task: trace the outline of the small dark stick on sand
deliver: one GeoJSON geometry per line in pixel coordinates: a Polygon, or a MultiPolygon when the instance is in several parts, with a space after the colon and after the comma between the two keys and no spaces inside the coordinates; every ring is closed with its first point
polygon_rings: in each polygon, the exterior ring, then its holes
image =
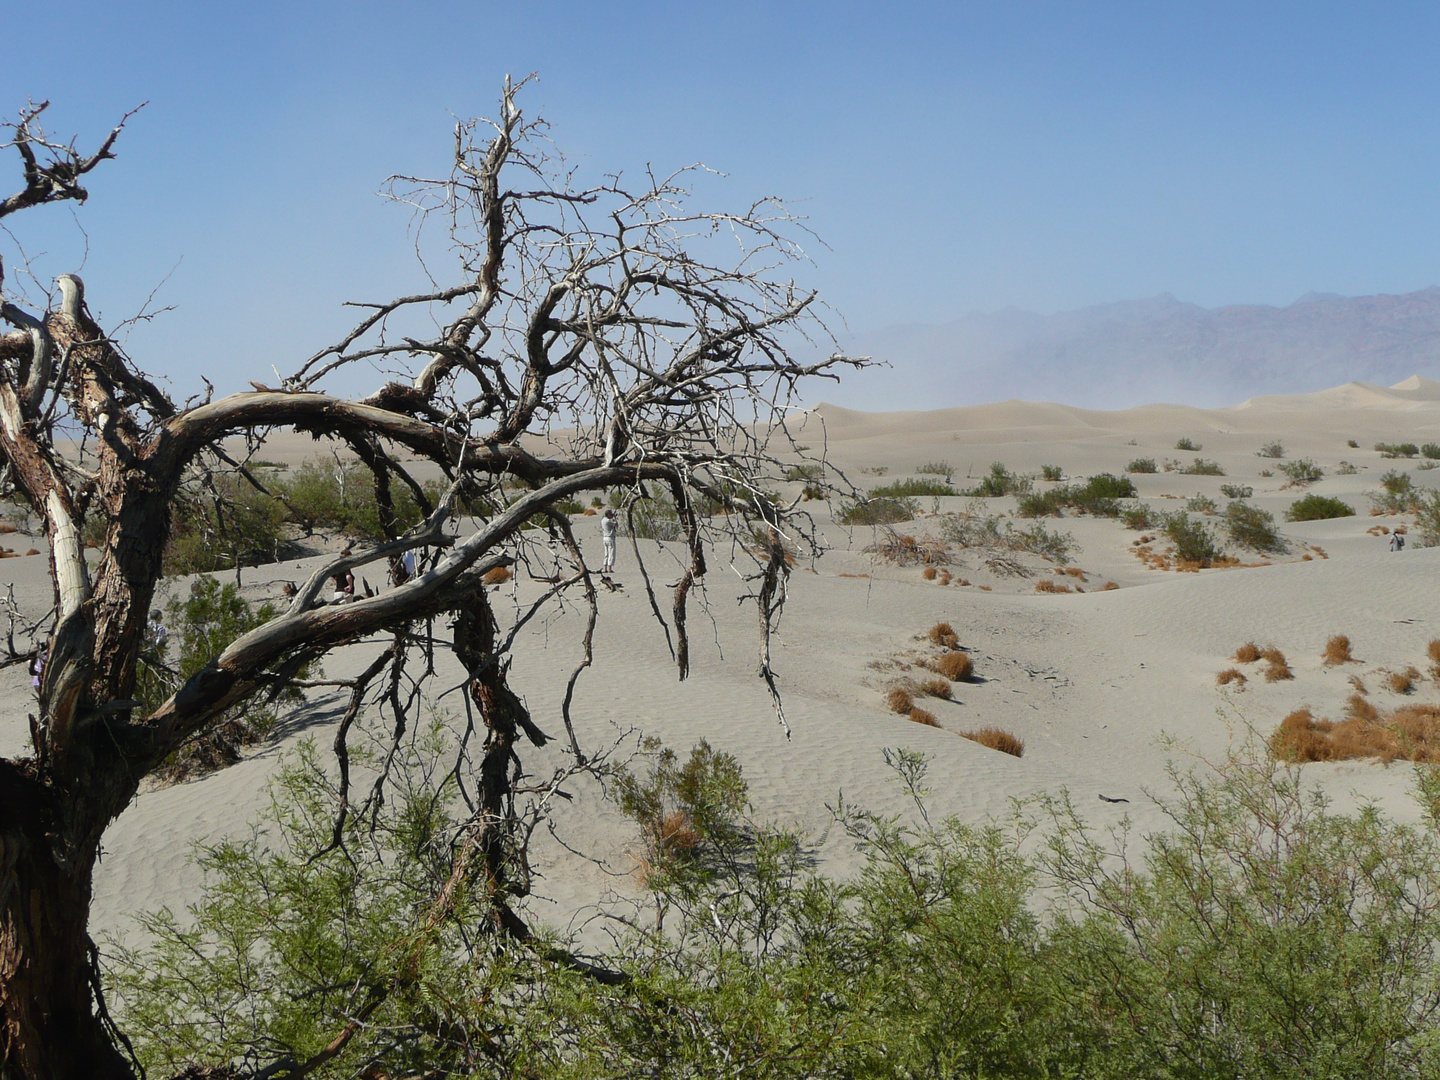
{"type": "Polygon", "coordinates": [[[1109,797],[1103,794],[1099,794],[1099,800],[1109,803],[1127,803],[1131,800],[1127,798],[1115,798],[1109,797]]]}

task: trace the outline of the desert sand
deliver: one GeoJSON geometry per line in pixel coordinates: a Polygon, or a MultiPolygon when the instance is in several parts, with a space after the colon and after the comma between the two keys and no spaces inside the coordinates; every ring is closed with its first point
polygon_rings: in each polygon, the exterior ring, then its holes
{"type": "MultiPolygon", "coordinates": [[[[925,580],[920,567],[887,565],[864,551],[877,531],[836,525],[824,502],[809,503],[827,550],[797,563],[773,652],[792,735],[787,740],[757,674],[754,606],[738,604],[749,560],[716,550],[698,609],[691,610],[692,677],[680,683],[643,591],[627,541],[621,543],[617,593],[602,593],[595,666],[580,678],[575,712],[582,744],[597,747],[628,731],[657,736],[683,755],[700,737],[741,760],[757,816],[798,825],[812,834],[823,867],[843,875],[855,860],[826,809],[838,797],[901,814],[907,803],[881,757],[890,746],[928,754],[931,812],[973,822],[1009,813],[1013,799],[1066,789],[1096,826],[1131,817],[1138,835],[1163,826],[1168,762],[1185,766],[1219,758],[1251,727],[1265,736],[1295,707],[1336,717],[1358,674],[1382,709],[1399,703],[1374,674],[1382,668],[1427,667],[1426,644],[1440,635],[1440,548],[1391,551],[1376,525],[1392,528],[1406,519],[1370,516],[1368,497],[1387,468],[1407,469],[1421,488],[1440,488],[1440,472],[1380,457],[1374,442],[1440,442],[1440,383],[1416,378],[1389,389],[1355,383],[1313,395],[1258,398],[1224,410],[1164,404],[1114,413],[1016,401],[927,412],[866,414],[822,405],[794,419],[798,437],[862,488],[908,476],[924,461],[952,463],[959,488],[998,461],[1021,474],[1058,464],[1068,478],[1123,471],[1133,457],[1192,459],[1174,448],[1186,436],[1226,470],[1225,478],[1163,473],[1133,476],[1144,500],[1164,509],[1203,493],[1223,504],[1221,483],[1253,485],[1255,505],[1274,512],[1295,550],[1267,565],[1185,572],[1152,569],[1131,554],[1137,534],[1115,521],[1068,515],[1045,523],[1076,538],[1079,593],[1041,594],[1034,587],[1054,570],[1032,558],[1029,577],[994,574],[977,551],[955,551],[949,586],[925,580]],[[975,662],[976,682],[955,684],[955,701],[926,700],[940,727],[926,727],[886,711],[881,695],[906,658],[934,650],[921,637],[937,621],[949,621],[975,662]],[[1215,685],[1237,646],[1249,640],[1283,650],[1295,679],[1268,685],[1254,667],[1243,690],[1215,685]],[[1345,499],[1359,511],[1355,517],[1286,525],[1282,511],[1308,490],[1345,499]],[[1257,450],[1272,439],[1284,443],[1287,460],[1311,457],[1327,475],[1307,489],[1294,489],[1257,450]],[[991,724],[1025,740],[1021,759],[989,749],[956,734],[991,724]],[[1327,637],[1348,634],[1360,663],[1334,670],[1320,663],[1327,637]],[[1354,475],[1337,475],[1341,460],[1354,463],[1354,475]]],[[[248,831],[267,799],[264,781],[302,737],[330,742],[340,698],[313,691],[309,705],[287,714],[280,736],[231,767],[191,781],[147,790],[109,830],[96,884],[93,930],[129,934],[135,911],[194,901],[202,882],[189,861],[192,844],[248,831]]],[[[592,785],[578,784],[556,812],[555,829],[570,849],[546,838],[537,851],[535,914],[561,928],[581,926],[605,895],[635,895],[633,829],[592,785]]],[[[521,633],[511,680],[544,730],[561,735],[558,702],[579,654],[584,612],[569,607],[521,633]]],[[[1409,797],[1411,765],[1356,761],[1305,767],[1306,776],[1344,808],[1372,801],[1402,820],[1419,816],[1409,797]]],[[[0,753],[24,753],[29,686],[21,666],[1,671],[0,753]]],[[[0,561],[0,575],[26,609],[45,610],[50,590],[43,554],[0,561]]],[[[246,594],[259,600],[307,573],[321,558],[243,571],[246,594]]],[[[941,512],[962,511],[970,499],[922,499],[923,516],[896,529],[923,536],[941,512]]],[[[499,609],[533,599],[543,586],[521,576],[496,590],[499,609]]],[[[675,552],[642,541],[656,583],[674,581],[675,552]]],[[[530,771],[545,775],[565,752],[561,739],[525,758],[530,771]]],[[[371,654],[357,647],[326,660],[328,674],[343,677],[371,654]]],[[[1409,700],[1440,701],[1440,687],[1427,674],[1409,700]]],[[[590,552],[599,555],[597,518],[576,524],[590,552]]],[[[315,451],[306,439],[267,455],[298,460],[315,451]]],[[[994,499],[988,513],[1013,512],[1013,499],[994,499]]]]}

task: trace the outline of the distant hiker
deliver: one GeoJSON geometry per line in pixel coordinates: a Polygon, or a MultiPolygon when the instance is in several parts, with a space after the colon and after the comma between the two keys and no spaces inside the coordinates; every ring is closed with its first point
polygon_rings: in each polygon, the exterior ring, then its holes
{"type": "Polygon", "coordinates": [[[151,610],[148,623],[146,629],[146,633],[153,648],[158,652],[163,652],[168,636],[168,632],[162,621],[162,612],[159,608],[151,610]]]}
{"type": "Polygon", "coordinates": [[[1395,552],[1403,550],[1404,546],[1404,535],[1396,532],[1391,534],[1389,544],[1390,551],[1395,552]]]}
{"type": "Polygon", "coordinates": [[[618,527],[618,522],[614,509],[606,509],[601,521],[602,555],[601,574],[607,574],[613,572],[616,553],[616,542],[618,527]]]}
{"type": "Polygon", "coordinates": [[[355,583],[353,572],[347,569],[335,572],[332,576],[333,591],[331,600],[332,604],[341,604],[354,599],[355,583]]]}
{"type": "Polygon", "coordinates": [[[32,685],[37,696],[39,695],[45,666],[48,658],[48,643],[42,643],[38,648],[29,665],[29,670],[32,677],[32,685]]]}

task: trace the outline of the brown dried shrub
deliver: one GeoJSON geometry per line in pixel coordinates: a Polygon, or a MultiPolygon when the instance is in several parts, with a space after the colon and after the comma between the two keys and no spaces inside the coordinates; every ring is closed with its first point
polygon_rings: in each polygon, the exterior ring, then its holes
{"type": "Polygon", "coordinates": [[[1085,572],[1079,567],[1064,567],[1064,573],[1083,581],[1087,580],[1085,572]]]}
{"type": "Polygon", "coordinates": [[[31,556],[40,554],[39,549],[35,548],[29,548],[25,553],[26,556],[31,556]]]}
{"type": "Polygon", "coordinates": [[[920,691],[929,696],[948,700],[952,699],[952,685],[947,679],[935,678],[922,681],[919,685],[920,691]]]}
{"type": "Polygon", "coordinates": [[[1217,674],[1216,681],[1218,685],[1226,685],[1233,682],[1238,683],[1243,688],[1248,678],[1237,668],[1232,667],[1224,670],[1217,674]]]}
{"type": "Polygon", "coordinates": [[[922,578],[925,580],[934,580],[937,576],[937,571],[935,567],[929,566],[922,571],[922,578]]]}
{"type": "Polygon", "coordinates": [[[1263,673],[1267,682],[1274,682],[1290,680],[1294,678],[1293,672],[1282,657],[1278,660],[1270,659],[1265,668],[1263,673]]]}
{"type": "Polygon", "coordinates": [[[939,572],[938,580],[940,585],[947,585],[952,581],[952,576],[948,570],[942,569],[939,572]]]}
{"type": "Polygon", "coordinates": [[[1440,681],[1440,639],[1434,639],[1429,642],[1427,649],[1427,655],[1432,662],[1430,670],[1431,676],[1440,681]]]}
{"type": "Polygon", "coordinates": [[[1410,694],[1414,688],[1414,683],[1419,674],[1417,670],[1412,667],[1402,672],[1389,672],[1386,678],[1386,684],[1393,693],[1400,694],[1410,694]]]}
{"type": "Polygon", "coordinates": [[[983,746],[1009,754],[1018,758],[1023,756],[1024,741],[1011,734],[991,725],[974,731],[960,733],[961,737],[975,742],[983,746]]]}
{"type": "Polygon", "coordinates": [[[1375,719],[1353,718],[1336,723],[1325,719],[1316,720],[1307,708],[1298,710],[1286,717],[1271,738],[1270,745],[1277,757],[1294,762],[1317,762],[1379,757],[1385,764],[1400,758],[1429,764],[1440,761],[1440,706],[1415,704],[1401,707],[1387,718],[1379,717],[1375,719]]]}
{"type": "Polygon", "coordinates": [[[908,688],[901,686],[894,686],[887,691],[885,697],[886,706],[893,712],[900,715],[907,715],[914,707],[913,693],[908,688]]]}
{"type": "Polygon", "coordinates": [[[1347,635],[1334,635],[1328,639],[1322,656],[1323,662],[1326,666],[1334,666],[1354,661],[1351,643],[1347,635]]]}
{"type": "Polygon", "coordinates": [[[497,566],[486,572],[482,577],[483,583],[487,585],[502,584],[509,581],[512,576],[510,569],[504,566],[497,566]]]}
{"type": "Polygon", "coordinates": [[[1066,594],[1070,593],[1071,591],[1068,585],[1060,584],[1057,585],[1052,579],[1045,579],[1035,583],[1035,590],[1037,593],[1066,594]]]}
{"type": "Polygon", "coordinates": [[[1273,664],[1288,665],[1284,655],[1277,647],[1270,645],[1259,652],[1259,658],[1273,664]]]}
{"type": "Polygon", "coordinates": [[[1118,590],[1120,587],[1115,581],[1107,581],[1101,591],[1109,591],[1118,590]]]}
{"type": "Polygon", "coordinates": [[[913,722],[933,727],[941,727],[934,715],[926,710],[917,707],[912,709],[908,714],[908,719],[913,722]]]}
{"type": "Polygon", "coordinates": [[[1362,679],[1357,675],[1351,675],[1348,681],[1352,688],[1359,694],[1363,695],[1368,694],[1368,690],[1362,679]]]}
{"type": "Polygon", "coordinates": [[[963,681],[970,678],[973,673],[974,667],[971,657],[963,651],[954,650],[931,659],[926,666],[932,670],[952,681],[963,681]]]}
{"type": "Polygon", "coordinates": [[[953,648],[958,642],[958,637],[948,622],[939,622],[930,628],[926,635],[932,643],[945,648],[953,648]]]}
{"type": "Polygon", "coordinates": [[[1248,642],[1236,650],[1234,657],[1235,661],[1242,663],[1252,663],[1259,659],[1261,655],[1260,651],[1256,645],[1252,642],[1248,642]]]}
{"type": "Polygon", "coordinates": [[[1378,723],[1381,715],[1378,709],[1361,694],[1352,694],[1346,701],[1346,714],[1349,719],[1370,723],[1378,723]]]}

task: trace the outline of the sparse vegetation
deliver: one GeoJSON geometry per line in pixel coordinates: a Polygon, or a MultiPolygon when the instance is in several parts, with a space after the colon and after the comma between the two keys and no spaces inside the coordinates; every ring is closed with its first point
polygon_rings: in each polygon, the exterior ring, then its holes
{"type": "Polygon", "coordinates": [[[1278,467],[1294,484],[1302,484],[1311,483],[1324,477],[1324,471],[1316,463],[1306,457],[1295,461],[1282,463],[1278,467]]]}
{"type": "Polygon", "coordinates": [[[1106,473],[1090,477],[1083,485],[1065,485],[1038,492],[1023,494],[1018,498],[1017,513],[1024,517],[1058,516],[1065,508],[1099,517],[1117,517],[1122,511],[1117,499],[1134,497],[1137,493],[1132,481],[1106,473]]]}
{"type": "Polygon", "coordinates": [[[853,503],[841,503],[835,516],[838,523],[848,526],[872,526],[893,524],[913,520],[919,508],[918,500],[911,498],[875,498],[853,503]]]}
{"type": "Polygon", "coordinates": [[[1135,530],[1143,530],[1158,527],[1161,519],[1150,507],[1142,503],[1121,510],[1120,519],[1127,528],[1135,530]]]}
{"type": "Polygon", "coordinates": [[[1203,449],[1202,444],[1197,443],[1188,437],[1182,437],[1175,443],[1175,449],[1183,451],[1198,452],[1203,449]]]}
{"type": "Polygon", "coordinates": [[[916,473],[943,476],[947,484],[951,482],[955,469],[950,463],[942,460],[924,463],[916,467],[916,473]]]}
{"type": "Polygon", "coordinates": [[[1387,673],[1386,684],[1392,693],[1403,695],[1409,695],[1415,688],[1415,681],[1419,676],[1419,672],[1412,667],[1404,671],[1395,671],[1387,673]]]}
{"type": "Polygon", "coordinates": [[[940,726],[937,719],[934,714],[918,706],[911,709],[907,715],[907,719],[913,722],[927,726],[939,728],[940,726]]]}
{"type": "Polygon", "coordinates": [[[1178,470],[1182,475],[1222,476],[1226,475],[1222,467],[1216,462],[1198,457],[1193,462],[1178,470]]]}
{"type": "Polygon", "coordinates": [[[1382,491],[1369,495],[1374,511],[1381,514],[1401,514],[1417,510],[1423,498],[1422,493],[1415,487],[1412,476],[1408,473],[1392,469],[1386,471],[1379,479],[1382,491]]]}
{"type": "Polygon", "coordinates": [[[1157,472],[1157,466],[1154,458],[1137,458],[1130,461],[1126,467],[1127,473],[1144,474],[1153,474],[1157,472]]]}
{"type": "Polygon", "coordinates": [[[1016,528],[1012,523],[987,514],[976,504],[962,513],[943,516],[938,528],[943,538],[964,548],[988,548],[1011,552],[1034,554],[1053,562],[1066,562],[1078,546],[1070,534],[1048,531],[1043,523],[1037,522],[1023,529],[1016,528]]]}
{"type": "Polygon", "coordinates": [[[1346,503],[1338,498],[1314,494],[1310,494],[1294,502],[1286,512],[1286,519],[1293,522],[1334,519],[1355,515],[1355,510],[1346,503]]]}
{"type": "Polygon", "coordinates": [[[1198,494],[1188,499],[1185,507],[1189,512],[1213,515],[1218,512],[1218,503],[1212,498],[1202,494],[1198,494]]]}
{"type": "Polygon", "coordinates": [[[1427,459],[1434,460],[1440,459],[1440,444],[1431,442],[1422,445],[1420,449],[1421,456],[1427,459]]]}
{"type": "Polygon", "coordinates": [[[1048,482],[1057,482],[1063,480],[1063,471],[1061,467],[1057,465],[1042,465],[1041,472],[1042,479],[1048,482]]]}
{"type": "Polygon", "coordinates": [[[1420,546],[1425,547],[1440,546],[1440,492],[1431,491],[1416,505],[1416,528],[1420,546]]]}
{"type": "Polygon", "coordinates": [[[1352,463],[1342,459],[1338,464],[1337,470],[1337,475],[1358,475],[1358,468],[1352,463]]]}
{"type": "Polygon", "coordinates": [[[1419,447],[1413,443],[1391,443],[1377,442],[1373,447],[1385,458],[1414,458],[1419,452],[1419,447]]]}
{"type": "Polygon", "coordinates": [[[926,695],[940,699],[947,700],[952,699],[953,693],[952,683],[946,679],[940,678],[923,680],[919,685],[919,689],[926,695]]]}
{"type": "Polygon", "coordinates": [[[819,463],[805,463],[785,468],[783,475],[787,481],[821,481],[824,477],[824,466],[819,463]]]}
{"type": "Polygon", "coordinates": [[[1234,658],[1237,662],[1247,664],[1257,662],[1261,657],[1261,652],[1257,645],[1253,642],[1247,642],[1236,650],[1234,658]]]}
{"type": "Polygon", "coordinates": [[[1243,485],[1227,483],[1220,485],[1221,494],[1228,499],[1237,500],[1248,499],[1253,496],[1253,488],[1248,485],[1243,485]]]}
{"type": "Polygon", "coordinates": [[[1174,555],[1178,561],[1202,568],[1209,567],[1223,556],[1223,551],[1210,529],[1198,519],[1191,519],[1186,513],[1182,512],[1168,517],[1164,527],[1165,533],[1174,546],[1174,555]]]}
{"type": "Polygon", "coordinates": [[[956,491],[947,483],[918,477],[912,477],[871,489],[868,495],[868,501],[879,499],[901,499],[925,496],[945,497],[955,495],[956,491]]]}
{"type": "Polygon", "coordinates": [[[953,649],[927,661],[927,667],[953,682],[970,680],[974,670],[973,662],[969,654],[963,651],[953,649]]]}
{"type": "Polygon", "coordinates": [[[1285,449],[1282,443],[1278,441],[1272,441],[1267,443],[1257,452],[1257,456],[1277,459],[1285,457],[1285,449]]]}
{"type": "Polygon", "coordinates": [[[977,743],[988,748],[1002,752],[1018,758],[1023,757],[1024,742],[1012,734],[992,726],[987,726],[977,730],[959,733],[961,737],[977,743]]]}
{"type": "Polygon", "coordinates": [[[887,708],[892,712],[899,715],[908,715],[915,706],[912,692],[908,687],[896,685],[889,688],[885,693],[884,699],[887,708]]]}
{"type": "Polygon", "coordinates": [[[1010,473],[1003,463],[997,461],[991,465],[989,474],[981,479],[976,486],[961,493],[971,497],[980,497],[989,498],[1028,493],[1033,485],[1029,478],[1010,473]]]}
{"type": "Polygon", "coordinates": [[[1224,525],[1230,540],[1237,545],[1265,554],[1283,553],[1290,546],[1279,534],[1274,517],[1271,513],[1243,502],[1233,502],[1227,506],[1224,515],[1224,525]]]}
{"type": "Polygon", "coordinates": [[[1053,594],[1068,594],[1072,591],[1069,586],[1063,583],[1058,583],[1051,579],[1043,579],[1035,583],[1034,589],[1036,593],[1053,594]]]}
{"type": "Polygon", "coordinates": [[[1269,742],[1277,758],[1296,763],[1378,758],[1385,763],[1400,759],[1432,764],[1440,761],[1440,706],[1417,703],[1400,707],[1386,717],[1363,699],[1358,699],[1360,714],[1338,722],[1316,718],[1309,709],[1301,709],[1287,715],[1269,742]]]}
{"type": "Polygon", "coordinates": [[[1352,645],[1347,635],[1333,635],[1327,641],[1322,657],[1323,663],[1327,666],[1335,666],[1347,663],[1355,662],[1352,652],[1352,645]]]}
{"type": "Polygon", "coordinates": [[[1218,685],[1227,685],[1235,682],[1242,689],[1248,680],[1244,673],[1237,668],[1232,667],[1219,672],[1216,677],[1216,681],[1218,685]]]}

